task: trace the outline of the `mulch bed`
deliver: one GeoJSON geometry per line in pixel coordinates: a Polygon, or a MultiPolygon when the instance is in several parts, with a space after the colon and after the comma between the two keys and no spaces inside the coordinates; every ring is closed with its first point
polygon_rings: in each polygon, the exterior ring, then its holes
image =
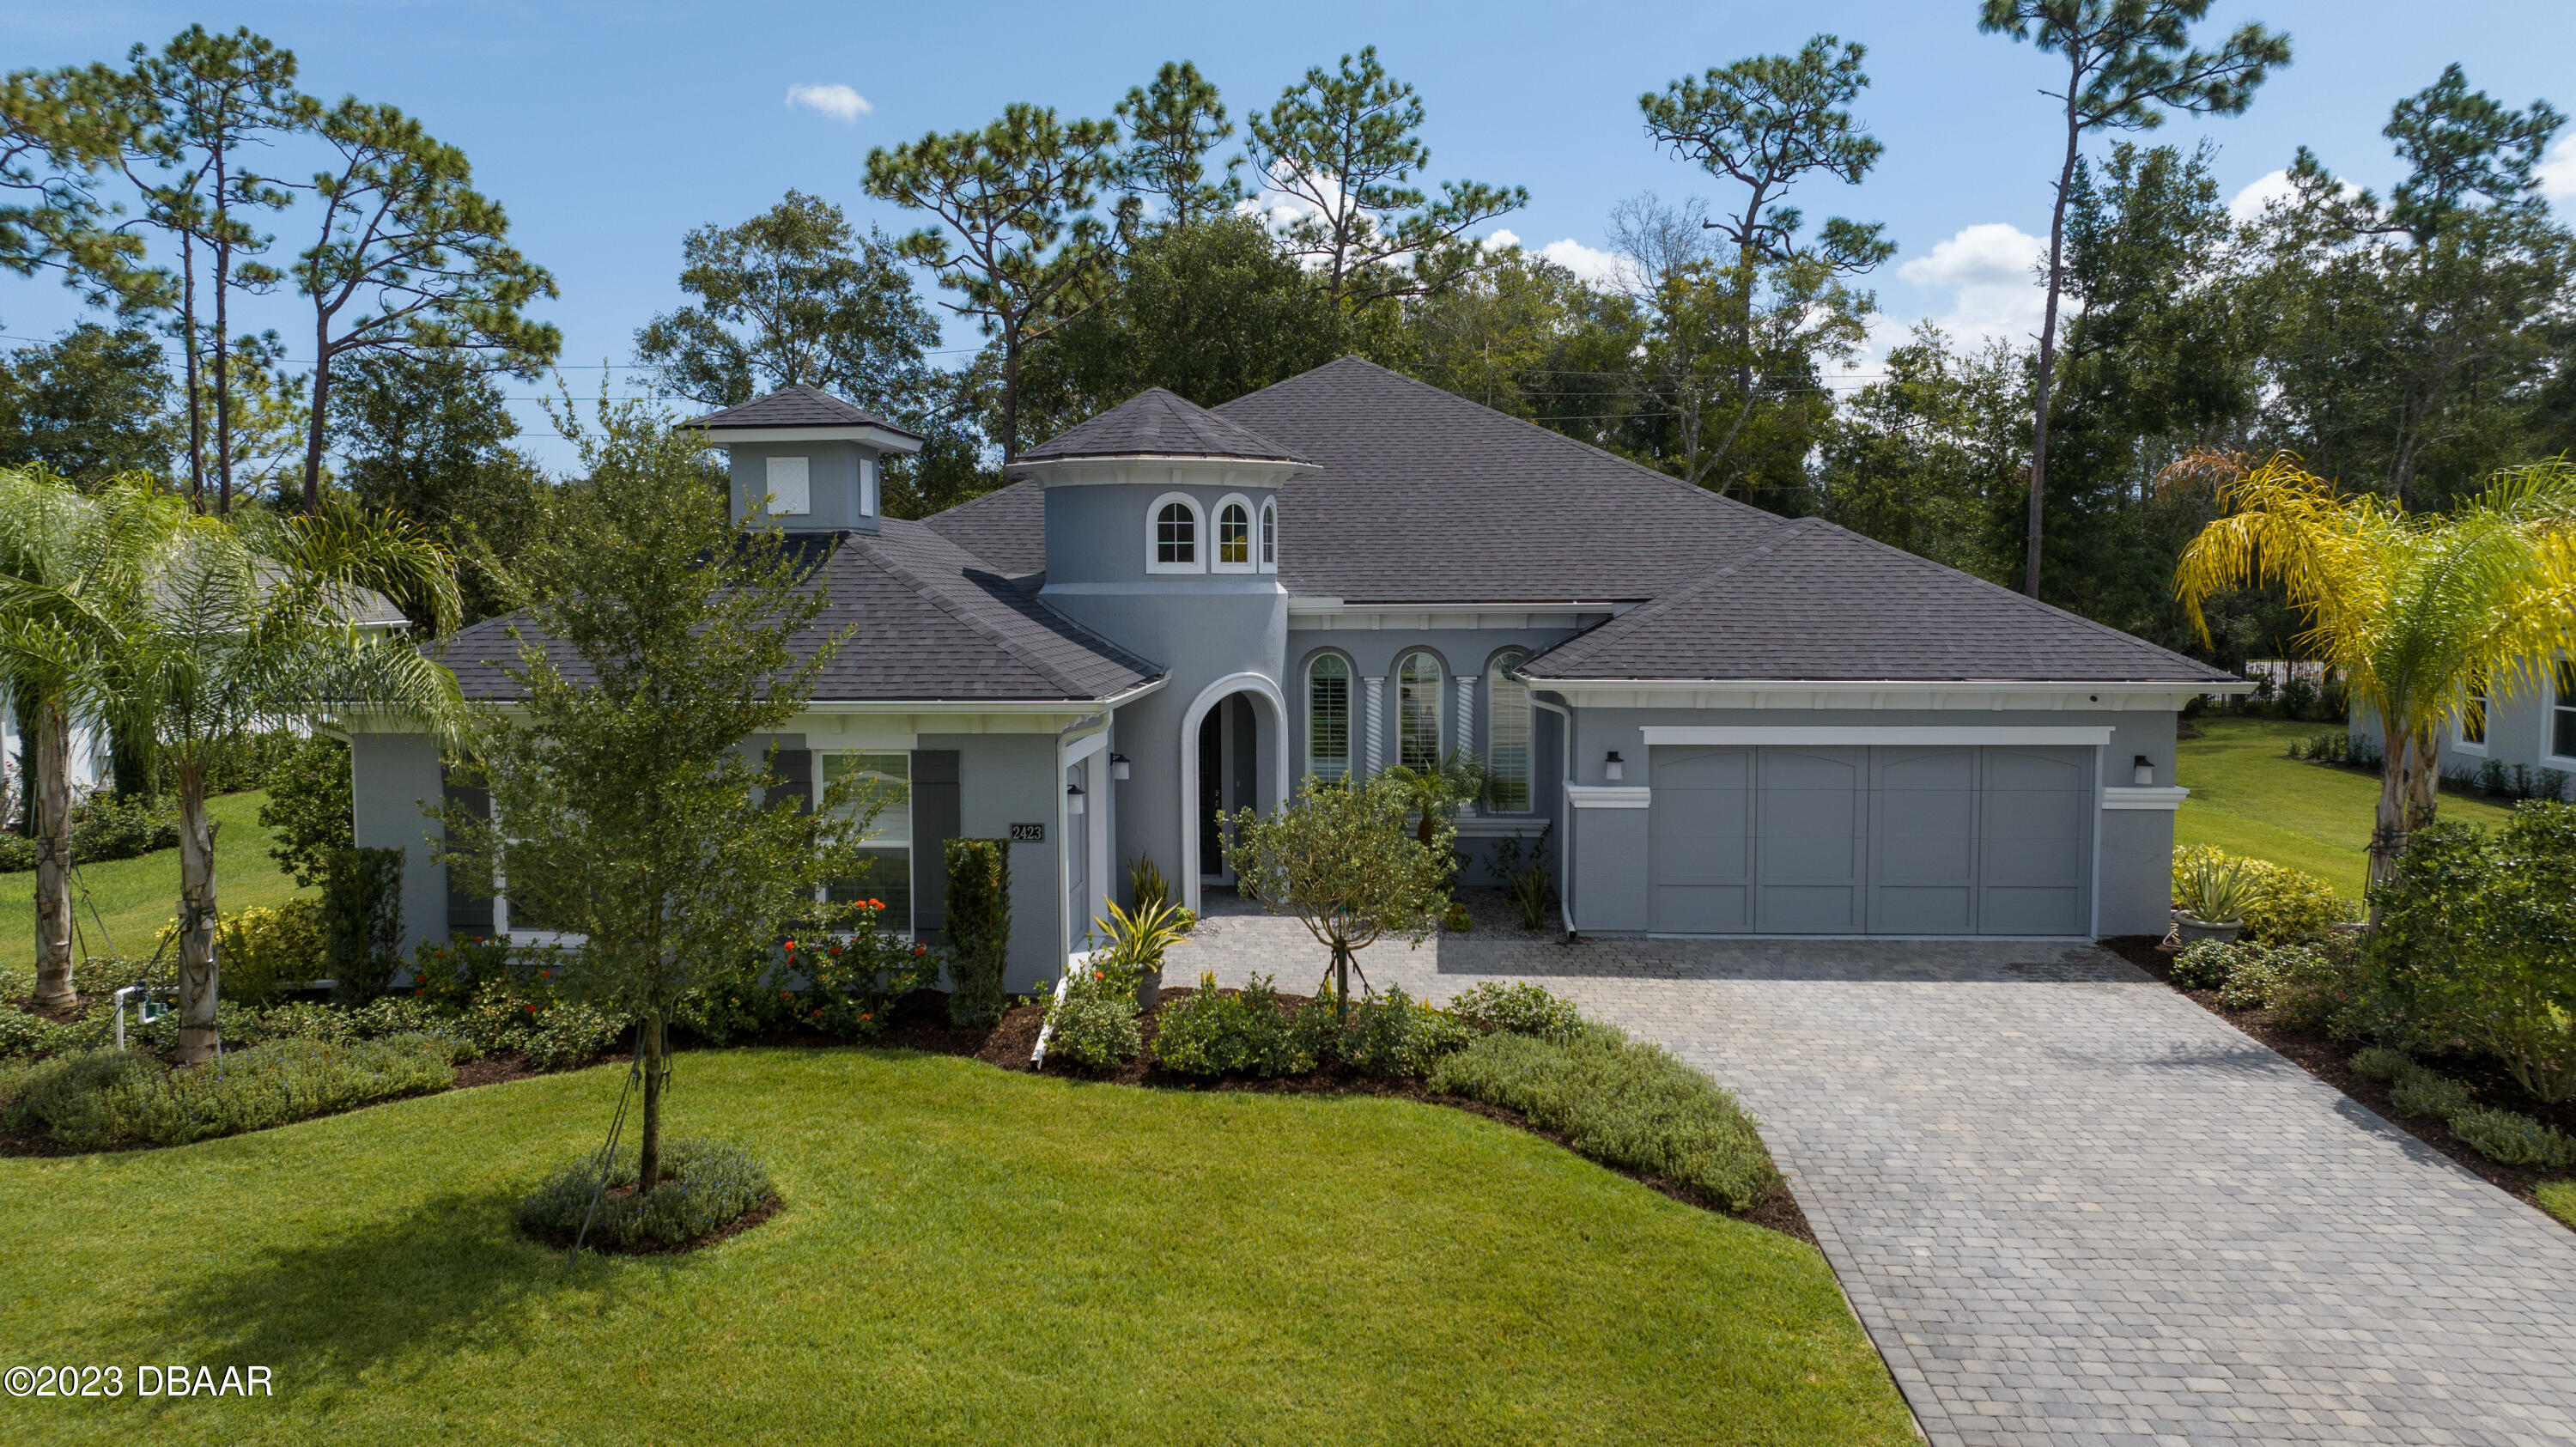
{"type": "MultiPolygon", "coordinates": [[[[2285,1027],[2267,1010],[2232,1012],[2220,1008],[2216,991],[2185,989],[2171,982],[2172,953],[2154,935],[2105,938],[2101,943],[2156,978],[2480,1178],[2535,1206],[2534,1187],[2564,1174],[2504,1165],[2486,1158],[2451,1132],[2446,1120],[2401,1114],[2392,1104],[2389,1085],[2359,1076],[2347,1063],[2362,1045],[2333,1038],[2323,1030],[2285,1027]]],[[[2576,1100],[2551,1104],[2533,1098],[2491,1057],[2461,1051],[2417,1054],[2416,1059],[2427,1068],[2470,1087],[2481,1105],[2517,1112],[2576,1135],[2576,1100]]]]}

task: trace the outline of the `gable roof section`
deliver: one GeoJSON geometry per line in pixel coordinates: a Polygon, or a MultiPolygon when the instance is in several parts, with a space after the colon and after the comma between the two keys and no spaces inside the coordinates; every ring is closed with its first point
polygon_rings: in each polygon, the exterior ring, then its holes
{"type": "Polygon", "coordinates": [[[876,427],[908,437],[919,437],[916,433],[892,423],[841,398],[812,386],[799,385],[785,388],[753,400],[692,419],[679,425],[685,428],[709,430],[806,427],[876,427]]]}
{"type": "Polygon", "coordinates": [[[1280,574],[1291,593],[1360,602],[1635,600],[1656,597],[1706,572],[1778,526],[1776,517],[1355,357],[1344,358],[1212,409],[1323,464],[1321,473],[1291,480],[1280,489],[1280,574]]]}
{"type": "Polygon", "coordinates": [[[1300,463],[1309,461],[1252,429],[1200,407],[1160,387],[1148,389],[1019,455],[1017,464],[1092,458],[1141,457],[1236,460],[1300,463]]]}
{"type": "MultiPolygon", "coordinates": [[[[795,641],[800,655],[847,628],[851,636],[814,683],[818,702],[945,700],[984,702],[1106,699],[1159,678],[1165,671],[1049,609],[977,558],[921,524],[887,519],[879,536],[847,533],[816,541],[832,550],[816,583],[828,583],[831,603],[795,641]]],[[[493,619],[459,632],[442,651],[470,699],[511,697],[511,686],[499,665],[517,657],[508,619],[493,619]]],[[[578,682],[588,675],[567,646],[547,644],[554,666],[578,682]]]]}
{"type": "Polygon", "coordinates": [[[1626,613],[1529,660],[1522,669],[1531,680],[1950,680],[2198,683],[2228,681],[2232,676],[2103,625],[1814,518],[1779,523],[1769,537],[1682,590],[1626,613]]]}

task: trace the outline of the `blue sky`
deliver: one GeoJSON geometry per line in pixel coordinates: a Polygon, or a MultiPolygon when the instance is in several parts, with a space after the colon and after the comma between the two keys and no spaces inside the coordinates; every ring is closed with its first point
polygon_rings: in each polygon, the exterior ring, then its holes
{"type": "MultiPolygon", "coordinates": [[[[1417,85],[1428,108],[1432,174],[1527,186],[1533,203],[1496,225],[1580,267],[1623,197],[1722,194],[1700,173],[1655,151],[1638,128],[1637,94],[1750,53],[1791,50],[1819,29],[1868,44],[1873,85],[1857,108],[1888,151],[1863,187],[1813,187],[1798,197],[1810,212],[1885,221],[1901,252],[1876,283],[1889,330],[1929,316],[1968,334],[2017,334],[2036,324],[2027,268],[2033,237],[2042,236],[2059,145],[2038,89],[2054,61],[1974,28],[1975,0],[1877,4],[1308,4],[1281,11],[1239,5],[797,4],[276,3],[216,8],[14,0],[0,6],[0,50],[10,68],[118,58],[133,41],[160,42],[185,24],[248,25],[297,53],[307,90],[399,104],[470,155],[481,186],[508,206],[522,248],[557,274],[564,296],[543,311],[566,332],[566,364],[627,363],[635,327],[675,303],[678,240],[691,225],[746,218],[793,186],[841,202],[858,221],[903,230],[911,219],[864,196],[859,182],[869,146],[984,122],[1015,99],[1098,116],[1165,59],[1192,59],[1218,84],[1236,115],[1267,105],[1308,66],[1374,42],[1392,73],[1417,85]],[[792,87],[846,87],[862,108],[790,104],[792,87]]],[[[2394,168],[2379,132],[2391,104],[2460,60],[2474,84],[2517,106],[2539,96],[2576,110],[2566,63],[2576,52],[2576,6],[2537,3],[2219,0],[2215,25],[2258,19],[2292,34],[2298,55],[2240,119],[2168,124],[2156,139],[2218,141],[2222,184],[2233,194],[2283,165],[2302,142],[2360,183],[2385,186],[2394,168]]],[[[45,336],[76,319],[79,307],[51,282],[0,278],[0,332],[45,336]]],[[[2553,156],[2553,193],[2576,199],[2576,144],[2563,138],[2553,156]]],[[[289,328],[291,312],[277,304],[252,307],[259,324],[289,328]]],[[[602,374],[572,371],[583,392],[602,374]]]]}

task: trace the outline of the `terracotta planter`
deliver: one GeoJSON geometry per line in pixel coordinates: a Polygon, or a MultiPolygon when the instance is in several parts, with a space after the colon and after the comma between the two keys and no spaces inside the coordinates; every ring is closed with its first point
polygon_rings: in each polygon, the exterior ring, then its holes
{"type": "Polygon", "coordinates": [[[2179,943],[2186,948],[2195,943],[2214,940],[2223,943],[2232,943],[2237,940],[2243,927],[2243,921],[2213,922],[2200,920],[2178,908],[2173,915],[2179,943]]]}

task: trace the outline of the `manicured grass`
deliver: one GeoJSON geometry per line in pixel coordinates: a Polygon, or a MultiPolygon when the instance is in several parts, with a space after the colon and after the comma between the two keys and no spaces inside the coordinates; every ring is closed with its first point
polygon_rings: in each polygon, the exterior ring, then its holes
{"type": "Polygon", "coordinates": [[[2572,1229],[2576,1229],[2576,1180],[2540,1184],[2535,1189],[2535,1198],[2544,1210],[2572,1229]]]}
{"type": "MultiPolygon", "coordinates": [[[[169,849],[126,860],[80,864],[73,878],[77,956],[106,957],[119,952],[138,961],[151,957],[159,928],[176,916],[180,888],[179,850],[169,849]]],[[[273,906],[302,893],[267,853],[270,837],[255,817],[267,797],[264,790],[221,796],[208,803],[215,821],[218,904],[228,914],[256,905],[273,906]]],[[[24,998],[33,988],[34,948],[33,927],[34,873],[0,874],[0,963],[0,998],[24,998]]],[[[76,968],[75,979],[85,991],[99,982],[82,978],[76,968]]]]}
{"type": "MultiPolygon", "coordinates": [[[[2208,737],[2178,743],[2177,782],[2193,791],[2176,817],[2176,845],[2213,845],[2319,875],[2348,897],[2361,898],[2367,871],[2366,853],[2380,786],[2374,775],[2289,759],[2285,753],[2290,742],[2332,730],[2330,725],[2247,719],[2205,719],[2198,722],[2208,737]]],[[[2509,807],[2444,791],[2438,798],[2437,817],[2492,827],[2510,816],[2509,807]]]]}
{"type": "Polygon", "coordinates": [[[1495,1442],[1912,1443],[1902,1402],[1815,1251],[1786,1237],[1677,1203],[1530,1136],[1455,1110],[1389,1099],[1152,1091],[1006,1073],[962,1059],[867,1051],[739,1050],[679,1057],[674,1129],[737,1138],[770,1165],[787,1207],[753,1231],[691,1256],[566,1260],[514,1234],[514,1199],[604,1129],[620,1081],[614,1067],[435,1096],[175,1150],[1,1162],[0,1362],[128,1363],[180,1362],[271,1366],[275,1400],[6,1401],[11,1442],[881,1442],[1146,1443],[1495,1442]]]}

